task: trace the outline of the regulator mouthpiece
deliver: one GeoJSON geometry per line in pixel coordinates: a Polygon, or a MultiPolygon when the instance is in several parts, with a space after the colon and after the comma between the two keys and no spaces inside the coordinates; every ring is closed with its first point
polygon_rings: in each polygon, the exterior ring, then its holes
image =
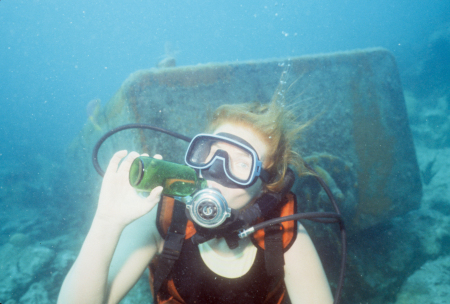
{"type": "Polygon", "coordinates": [[[215,228],[221,225],[227,218],[231,216],[231,209],[229,208],[225,199],[218,189],[210,188],[206,188],[196,192],[194,196],[190,199],[186,197],[182,198],[177,198],[186,204],[186,208],[189,212],[190,218],[199,225],[205,228],[215,228]]]}

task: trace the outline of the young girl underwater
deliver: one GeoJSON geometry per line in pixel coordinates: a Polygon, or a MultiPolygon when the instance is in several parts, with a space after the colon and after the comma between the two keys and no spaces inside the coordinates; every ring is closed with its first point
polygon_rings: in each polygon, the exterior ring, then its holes
{"type": "MultiPolygon", "coordinates": [[[[65,279],[57,303],[119,303],[135,284],[149,265],[152,276],[151,285],[156,303],[290,303],[334,303],[331,291],[319,257],[307,232],[300,222],[290,221],[274,229],[262,230],[251,237],[241,239],[233,238],[231,232],[237,231],[238,226],[248,227],[248,223],[243,220],[210,230],[189,221],[184,212],[176,211],[174,200],[162,199],[162,187],[155,187],[146,199],[139,195],[129,182],[129,172],[132,162],[141,155],[135,152],[119,151],[111,158],[103,180],[97,209],[92,225],[76,260],[65,279]]],[[[220,191],[230,208],[245,218],[251,211],[252,206],[258,205],[259,217],[266,219],[295,213],[296,201],[285,182],[290,173],[288,166],[295,168],[300,176],[305,172],[302,159],[293,149],[293,145],[304,125],[298,124],[292,112],[278,102],[275,96],[269,104],[253,103],[221,106],[214,113],[206,133],[195,137],[188,148],[186,163],[199,171],[209,187],[220,191]],[[278,198],[275,204],[266,203],[267,194],[278,198]]]]}

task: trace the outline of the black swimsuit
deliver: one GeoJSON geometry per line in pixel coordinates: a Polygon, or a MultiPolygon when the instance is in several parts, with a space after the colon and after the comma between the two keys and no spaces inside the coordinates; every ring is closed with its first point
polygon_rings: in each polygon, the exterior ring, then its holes
{"type": "Polygon", "coordinates": [[[176,289],[186,303],[244,303],[248,304],[255,303],[263,303],[272,287],[276,282],[267,275],[265,266],[263,250],[258,249],[254,263],[248,272],[244,275],[238,278],[231,279],[220,276],[209,269],[202,260],[198,247],[189,240],[186,240],[183,245],[180,257],[174,266],[170,275],[173,278],[176,289]]]}

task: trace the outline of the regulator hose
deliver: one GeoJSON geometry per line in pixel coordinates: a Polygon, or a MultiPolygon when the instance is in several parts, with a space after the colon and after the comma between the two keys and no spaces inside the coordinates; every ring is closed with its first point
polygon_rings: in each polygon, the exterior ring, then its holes
{"type": "Polygon", "coordinates": [[[339,281],[336,291],[334,304],[339,303],[343,287],[346,268],[347,249],[346,232],[344,222],[341,213],[333,196],[328,186],[312,167],[306,163],[304,163],[305,166],[309,171],[314,173],[314,176],[326,193],[336,212],[339,217],[339,226],[341,234],[341,263],[339,281]]]}
{"type": "Polygon", "coordinates": [[[153,126],[146,124],[134,123],[136,124],[128,124],[120,126],[111,130],[102,136],[97,142],[93,149],[92,157],[92,161],[95,168],[99,175],[103,177],[105,173],[100,166],[98,162],[98,152],[101,146],[105,140],[114,134],[127,129],[148,129],[167,134],[173,137],[189,142],[191,141],[191,138],[178,133],[161,128],[153,126]]]}
{"type": "Polygon", "coordinates": [[[340,302],[346,269],[347,247],[345,226],[340,211],[330,190],[326,183],[318,175],[313,168],[306,163],[304,163],[305,167],[314,174],[314,176],[326,193],[336,212],[313,212],[299,213],[283,217],[273,219],[262,222],[240,232],[238,237],[242,238],[246,237],[256,231],[272,225],[278,224],[285,221],[305,219],[321,223],[338,223],[341,234],[341,262],[339,279],[334,298],[334,304],[338,304],[340,302]]]}

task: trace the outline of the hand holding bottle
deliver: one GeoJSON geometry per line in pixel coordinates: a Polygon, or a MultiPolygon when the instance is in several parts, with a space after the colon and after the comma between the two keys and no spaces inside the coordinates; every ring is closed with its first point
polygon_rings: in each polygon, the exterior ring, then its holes
{"type": "Polygon", "coordinates": [[[101,189],[99,201],[95,217],[109,224],[120,225],[124,227],[133,221],[151,211],[154,206],[159,202],[163,188],[159,187],[154,188],[148,197],[144,197],[138,194],[134,188],[129,184],[129,172],[132,162],[140,155],[133,151],[128,155],[125,149],[114,154],[106,170],[101,189]]]}
{"type": "Polygon", "coordinates": [[[207,187],[207,182],[203,179],[198,177],[196,171],[188,166],[166,161],[163,161],[161,155],[157,155],[153,158],[146,156],[140,156],[133,161],[130,167],[129,182],[136,190],[145,192],[150,191],[158,186],[163,186],[163,195],[175,197],[182,197],[192,195],[195,191],[207,187]]]}

